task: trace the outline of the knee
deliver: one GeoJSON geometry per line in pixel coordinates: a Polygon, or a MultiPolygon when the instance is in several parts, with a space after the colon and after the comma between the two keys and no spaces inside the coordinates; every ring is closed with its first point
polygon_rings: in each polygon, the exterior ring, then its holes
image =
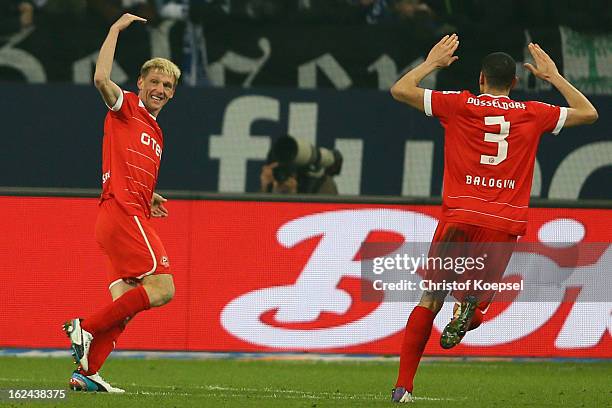
{"type": "Polygon", "coordinates": [[[169,302],[174,298],[175,294],[175,287],[173,281],[170,281],[168,285],[166,287],[164,291],[164,296],[165,304],[169,302]]]}
{"type": "Polygon", "coordinates": [[[164,305],[168,303],[174,298],[175,292],[175,288],[171,275],[169,279],[165,279],[160,281],[152,282],[147,282],[143,283],[149,297],[151,307],[158,307],[164,305]]]}
{"type": "Polygon", "coordinates": [[[175,292],[175,287],[173,281],[166,282],[160,289],[159,293],[160,297],[160,305],[163,305],[168,303],[174,298],[175,292]]]}
{"type": "Polygon", "coordinates": [[[436,314],[440,311],[444,303],[444,300],[446,296],[446,292],[442,293],[432,292],[424,292],[419,302],[419,306],[424,307],[430,310],[436,314]]]}

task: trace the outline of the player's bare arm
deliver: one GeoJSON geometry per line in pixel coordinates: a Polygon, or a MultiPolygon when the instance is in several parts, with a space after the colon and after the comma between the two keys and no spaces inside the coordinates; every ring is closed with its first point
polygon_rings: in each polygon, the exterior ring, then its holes
{"type": "Polygon", "coordinates": [[[111,27],[107,36],[100,50],[96,64],[96,68],[94,76],[94,83],[96,87],[100,92],[106,104],[110,107],[114,106],[121,93],[121,89],[110,79],[116,46],[118,38],[120,32],[128,27],[135,21],[146,23],[146,19],[127,13],[119,18],[111,27]]]}
{"type": "Polygon", "coordinates": [[[168,201],[164,197],[157,193],[153,193],[153,196],[151,202],[151,216],[157,218],[166,217],[170,214],[163,204],[168,201]]]}
{"type": "Polygon", "coordinates": [[[596,109],[586,97],[560,74],[554,62],[550,57],[538,44],[531,43],[527,46],[535,62],[535,66],[529,63],[523,64],[538,78],[550,82],[565,98],[569,106],[567,116],[564,127],[568,127],[594,123],[598,118],[598,114],[596,109]]]}
{"type": "Polygon", "coordinates": [[[454,54],[459,45],[459,39],[457,34],[445,35],[430,51],[425,61],[407,73],[395,83],[391,89],[391,93],[394,99],[407,104],[424,112],[424,89],[418,86],[421,80],[437,69],[444,68],[449,66],[459,58],[454,54]]]}

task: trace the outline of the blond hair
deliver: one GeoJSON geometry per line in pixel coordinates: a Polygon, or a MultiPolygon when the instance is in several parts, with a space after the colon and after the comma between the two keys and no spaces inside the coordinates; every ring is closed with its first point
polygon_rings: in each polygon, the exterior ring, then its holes
{"type": "Polygon", "coordinates": [[[140,73],[141,77],[145,77],[152,70],[156,70],[164,74],[174,76],[175,79],[174,84],[176,86],[181,75],[181,72],[177,65],[167,59],[158,57],[149,60],[144,63],[141,68],[140,73]]]}

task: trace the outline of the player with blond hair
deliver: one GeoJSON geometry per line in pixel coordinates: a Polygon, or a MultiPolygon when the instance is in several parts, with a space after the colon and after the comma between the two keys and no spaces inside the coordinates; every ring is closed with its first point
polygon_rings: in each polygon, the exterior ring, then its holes
{"type": "Polygon", "coordinates": [[[108,281],[112,302],[85,319],[76,318],[64,323],[64,329],[70,340],[73,354],[77,367],[70,379],[70,387],[74,390],[108,392],[124,392],[105,381],[98,372],[109,355],[128,321],[141,311],[165,305],[174,297],[175,289],[166,250],[150,222],[150,217],[167,217],[168,212],[164,205],[167,200],[154,192],[157,181],[164,143],[162,132],[156,120],[162,108],[173,98],[181,72],[175,64],[163,58],[154,58],[144,63],[137,82],[138,94],[123,90],[110,79],[116,45],[120,32],[135,22],[145,23],[146,19],[125,13],[111,27],[98,56],[94,78],[94,82],[109,110],[104,123],[102,170],[102,191],[95,231],[97,242],[109,260],[108,281]]]}

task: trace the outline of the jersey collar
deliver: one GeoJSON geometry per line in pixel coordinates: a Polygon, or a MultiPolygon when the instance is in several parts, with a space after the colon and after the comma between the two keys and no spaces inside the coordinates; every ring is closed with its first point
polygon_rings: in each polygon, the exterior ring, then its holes
{"type": "Polygon", "coordinates": [[[478,95],[478,97],[483,96],[488,96],[494,98],[505,98],[510,99],[509,96],[503,95],[493,95],[485,93],[486,94],[482,94],[478,95]]]}
{"type": "MultiPolygon", "coordinates": [[[[146,108],[144,104],[140,98],[139,99],[139,107],[141,107],[145,109],[146,111],[146,108]]],[[[153,115],[147,110],[147,112],[151,118],[154,118],[152,119],[156,120],[156,117],[153,115]]]]}

